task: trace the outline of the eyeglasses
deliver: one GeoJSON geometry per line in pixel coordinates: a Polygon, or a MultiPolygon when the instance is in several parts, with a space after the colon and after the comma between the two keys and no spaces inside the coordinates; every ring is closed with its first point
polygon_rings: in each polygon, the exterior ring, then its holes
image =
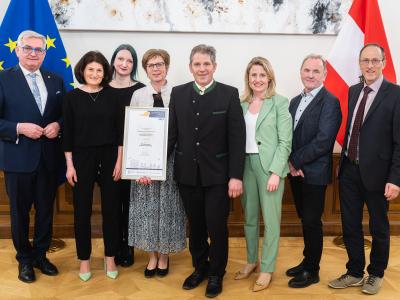
{"type": "Polygon", "coordinates": [[[160,63],[148,64],[145,66],[150,69],[155,69],[153,68],[159,69],[165,65],[165,63],[163,62],[158,62],[160,63]]]}
{"type": "Polygon", "coordinates": [[[34,52],[38,55],[44,55],[42,54],[46,53],[46,49],[38,47],[39,48],[33,48],[29,46],[23,46],[19,48],[23,49],[22,50],[24,54],[32,54],[34,52]]]}
{"type": "Polygon", "coordinates": [[[360,64],[364,66],[369,66],[370,62],[373,66],[377,66],[380,63],[384,61],[383,59],[377,59],[373,58],[375,59],[364,59],[360,60],[360,64]]]}

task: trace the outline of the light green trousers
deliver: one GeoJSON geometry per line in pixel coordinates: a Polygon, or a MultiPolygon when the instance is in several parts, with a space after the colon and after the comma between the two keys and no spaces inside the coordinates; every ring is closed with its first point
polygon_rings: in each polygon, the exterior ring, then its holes
{"type": "Polygon", "coordinates": [[[271,192],[267,192],[267,184],[270,174],[266,174],[263,169],[258,154],[247,154],[245,160],[244,176],[243,180],[244,186],[244,192],[242,198],[242,205],[245,215],[245,224],[244,228],[247,247],[247,262],[252,265],[258,261],[259,235],[259,223],[260,207],[264,222],[264,234],[261,257],[261,272],[274,272],[276,267],[276,260],[278,252],[280,233],[282,199],[284,188],[284,181],[282,178],[277,191],[271,192]]]}

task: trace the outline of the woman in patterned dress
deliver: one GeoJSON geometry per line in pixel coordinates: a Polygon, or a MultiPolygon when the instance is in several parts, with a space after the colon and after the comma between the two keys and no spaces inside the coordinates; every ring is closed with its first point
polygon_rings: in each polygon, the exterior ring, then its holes
{"type": "MultiPolygon", "coordinates": [[[[143,184],[144,181],[148,183],[151,181],[145,178],[139,182],[132,182],[131,189],[131,195],[129,217],[129,232],[128,241],[130,245],[143,250],[149,253],[149,260],[144,272],[145,277],[150,278],[157,274],[161,278],[169,273],[169,253],[179,252],[185,248],[186,244],[184,211],[176,183],[173,178],[173,155],[171,155],[167,163],[167,177],[166,181],[155,181],[150,184],[143,184]]],[[[166,78],[170,60],[169,54],[165,50],[159,49],[150,49],[144,55],[142,61],[142,65],[150,81],[149,85],[134,92],[131,102],[131,106],[140,107],[167,107],[170,99],[171,87],[167,82],[166,78]]]]}

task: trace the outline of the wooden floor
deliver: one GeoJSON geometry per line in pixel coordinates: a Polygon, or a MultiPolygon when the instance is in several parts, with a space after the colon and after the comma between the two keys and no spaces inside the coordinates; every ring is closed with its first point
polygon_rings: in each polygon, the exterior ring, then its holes
{"type": "MultiPolygon", "coordinates": [[[[67,247],[61,251],[47,255],[49,259],[58,266],[60,273],[57,277],[48,277],[36,271],[37,281],[31,284],[22,283],[17,278],[17,265],[11,240],[0,240],[0,299],[93,299],[97,300],[106,299],[138,299],[149,300],[162,299],[187,300],[204,299],[205,282],[195,289],[187,292],[181,288],[183,280],[192,272],[190,256],[187,250],[181,253],[171,256],[170,263],[170,273],[167,277],[147,279],[143,277],[143,271],[147,262],[147,257],[144,252],[136,251],[135,256],[135,264],[129,268],[119,268],[120,276],[114,281],[106,277],[102,268],[102,240],[93,240],[92,268],[93,278],[85,283],[78,279],[78,262],[76,258],[74,240],[65,240],[67,247]]],[[[393,237],[391,243],[391,249],[389,266],[385,274],[383,286],[379,294],[374,296],[368,296],[361,293],[360,288],[350,288],[342,290],[334,290],[326,287],[329,280],[343,273],[346,260],[345,250],[333,245],[331,237],[326,237],[320,273],[321,282],[305,289],[292,289],[287,286],[288,279],[284,274],[286,269],[298,263],[301,258],[302,238],[281,238],[277,269],[274,274],[272,283],[268,289],[258,293],[252,293],[251,288],[256,276],[252,276],[246,280],[234,281],[232,276],[245,262],[245,243],[243,238],[231,238],[229,260],[227,271],[224,281],[224,292],[216,299],[250,299],[287,300],[291,299],[302,300],[322,300],[345,299],[356,300],[370,297],[374,299],[400,299],[400,237],[393,237]]]]}

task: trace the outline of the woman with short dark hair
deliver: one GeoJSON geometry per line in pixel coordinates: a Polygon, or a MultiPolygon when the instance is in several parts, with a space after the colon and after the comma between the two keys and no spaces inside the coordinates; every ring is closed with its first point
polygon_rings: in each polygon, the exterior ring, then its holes
{"type": "Polygon", "coordinates": [[[116,221],[119,215],[119,200],[117,196],[117,183],[121,175],[122,147],[122,127],[119,107],[115,104],[117,100],[108,85],[111,78],[109,62],[100,52],[90,51],[81,58],[74,70],[76,78],[82,85],[67,94],[64,99],[63,108],[64,127],[63,132],[63,145],[67,166],[66,177],[73,189],[74,224],[77,254],[80,264],[79,278],[85,282],[91,278],[90,264],[91,246],[91,218],[94,182],[98,181],[101,192],[101,204],[103,223],[103,234],[105,250],[104,265],[107,277],[114,279],[118,276],[118,272],[114,260],[117,249],[119,225],[116,221]]]}

